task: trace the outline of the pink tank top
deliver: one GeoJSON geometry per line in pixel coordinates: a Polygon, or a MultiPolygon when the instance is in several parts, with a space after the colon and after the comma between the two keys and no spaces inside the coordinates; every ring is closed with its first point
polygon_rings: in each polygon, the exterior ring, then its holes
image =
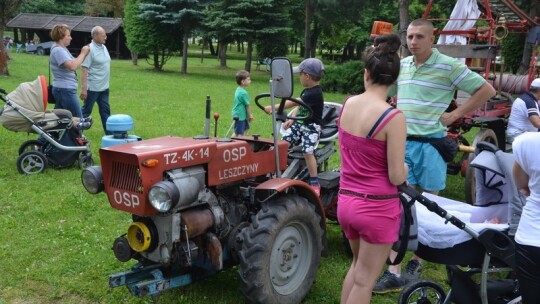
{"type": "MultiPolygon", "coordinates": [[[[391,183],[388,177],[388,170],[386,145],[386,141],[374,139],[376,135],[395,115],[399,113],[399,110],[391,111],[394,108],[388,108],[381,116],[369,133],[367,137],[361,137],[349,133],[338,125],[339,138],[341,158],[340,188],[365,194],[376,195],[393,195],[398,193],[397,187],[391,183]],[[390,111],[392,113],[386,116],[390,111]]],[[[345,102],[343,108],[345,108],[345,102]]]]}

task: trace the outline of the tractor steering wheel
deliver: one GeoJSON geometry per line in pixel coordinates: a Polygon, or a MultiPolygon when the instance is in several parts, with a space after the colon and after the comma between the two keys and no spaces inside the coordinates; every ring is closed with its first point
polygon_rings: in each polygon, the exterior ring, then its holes
{"type": "MultiPolygon", "coordinates": [[[[276,112],[276,117],[278,120],[285,121],[288,119],[295,120],[304,120],[310,118],[312,115],[313,111],[310,106],[303,102],[297,99],[290,97],[285,97],[287,98],[282,98],[278,108],[276,112]],[[285,104],[287,100],[289,100],[308,110],[308,115],[304,116],[298,116],[294,117],[287,115],[284,110],[285,104]]],[[[255,99],[255,103],[261,110],[265,111],[265,107],[260,104],[259,99],[266,97],[271,97],[270,93],[264,93],[256,96],[255,99]]]]}

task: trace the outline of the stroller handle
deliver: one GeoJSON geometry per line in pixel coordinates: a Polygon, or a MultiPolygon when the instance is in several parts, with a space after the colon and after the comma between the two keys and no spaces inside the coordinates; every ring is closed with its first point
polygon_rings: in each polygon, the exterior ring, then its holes
{"type": "MultiPolygon", "coordinates": [[[[451,223],[458,228],[464,230],[469,230],[465,223],[450,214],[444,209],[440,207],[437,203],[432,201],[428,199],[413,188],[404,183],[400,185],[399,184],[398,189],[401,193],[405,194],[411,198],[410,203],[418,202],[425,206],[428,210],[437,214],[451,223]]],[[[477,233],[472,230],[473,236],[477,237],[477,233]]]]}

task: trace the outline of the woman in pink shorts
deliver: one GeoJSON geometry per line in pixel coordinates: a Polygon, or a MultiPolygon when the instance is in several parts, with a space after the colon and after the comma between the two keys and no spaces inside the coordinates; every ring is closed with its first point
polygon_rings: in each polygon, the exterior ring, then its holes
{"type": "Polygon", "coordinates": [[[375,45],[369,52],[365,61],[364,83],[366,91],[359,95],[348,98],[344,104],[339,123],[339,138],[342,163],[338,204],[338,220],[350,244],[353,254],[352,264],[344,280],[340,303],[370,303],[372,290],[390,252],[393,243],[397,240],[401,216],[401,205],[396,187],[406,181],[407,169],[404,163],[406,132],[405,116],[386,102],[389,88],[396,80],[399,74],[400,60],[397,52],[400,45],[399,36],[392,34],[376,37],[375,45]]]}

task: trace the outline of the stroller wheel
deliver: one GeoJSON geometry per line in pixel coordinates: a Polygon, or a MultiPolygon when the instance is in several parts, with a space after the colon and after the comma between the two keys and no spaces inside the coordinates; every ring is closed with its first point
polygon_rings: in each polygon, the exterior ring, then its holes
{"type": "Polygon", "coordinates": [[[422,280],[406,285],[400,294],[398,301],[398,304],[413,304],[411,303],[420,304],[440,304],[444,302],[446,295],[444,291],[441,286],[434,282],[430,281],[422,280]]]}
{"type": "Polygon", "coordinates": [[[48,161],[46,157],[42,152],[38,151],[26,151],[19,156],[17,160],[17,168],[20,174],[25,174],[29,175],[41,173],[45,170],[48,164],[48,161]]]}
{"type": "Polygon", "coordinates": [[[78,160],[78,165],[80,169],[85,169],[89,167],[94,165],[94,162],[91,156],[92,155],[84,155],[86,156],[81,156],[78,160]]]}
{"type": "Polygon", "coordinates": [[[43,145],[44,145],[42,141],[36,140],[29,140],[21,144],[21,145],[18,152],[19,154],[20,155],[27,151],[42,151],[43,145]]]}

